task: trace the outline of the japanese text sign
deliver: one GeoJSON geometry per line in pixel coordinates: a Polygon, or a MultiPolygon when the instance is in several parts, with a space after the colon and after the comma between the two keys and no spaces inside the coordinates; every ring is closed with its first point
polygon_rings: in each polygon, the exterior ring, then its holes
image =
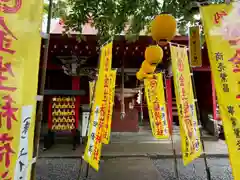
{"type": "Polygon", "coordinates": [[[239,30],[240,24],[240,2],[234,2],[228,5],[226,4],[212,5],[201,7],[201,12],[202,20],[204,24],[204,31],[206,36],[206,40],[208,48],[208,52],[214,83],[216,90],[217,98],[219,106],[220,114],[223,124],[226,140],[228,147],[230,160],[232,168],[233,176],[236,180],[240,179],[240,174],[239,170],[240,166],[239,160],[240,154],[240,28],[239,30]]]}
{"type": "Polygon", "coordinates": [[[0,158],[0,179],[4,180],[11,179],[17,180],[22,179],[26,180],[30,178],[31,163],[33,151],[33,144],[35,121],[36,101],[40,53],[41,39],[40,32],[42,21],[43,2],[34,0],[0,0],[0,51],[0,91],[1,107],[0,114],[1,118],[0,123],[0,158]]]}
{"type": "Polygon", "coordinates": [[[111,68],[112,60],[112,47],[113,43],[111,42],[101,47],[100,65],[98,77],[94,94],[94,102],[92,106],[92,111],[90,115],[90,126],[88,136],[88,141],[85,150],[84,156],[84,160],[87,162],[97,171],[99,170],[99,166],[101,154],[102,142],[104,131],[103,133],[104,127],[103,129],[104,124],[106,109],[106,102],[108,98],[109,82],[109,77],[111,68]]]}
{"type": "Polygon", "coordinates": [[[171,45],[171,51],[172,67],[174,82],[176,100],[178,111],[178,115],[180,124],[181,146],[182,146],[183,160],[184,165],[188,164],[201,155],[202,151],[202,147],[200,139],[200,131],[199,131],[197,118],[193,91],[189,64],[188,59],[187,51],[186,47],[177,47],[171,45]]]}
{"type": "Polygon", "coordinates": [[[166,106],[164,90],[162,73],[158,73],[157,75],[156,73],[152,79],[145,79],[144,82],[145,95],[147,100],[148,109],[150,121],[150,123],[152,130],[153,136],[157,139],[165,139],[169,138],[169,131],[167,117],[166,106]]]}
{"type": "Polygon", "coordinates": [[[106,104],[106,109],[104,125],[103,138],[102,142],[105,144],[108,144],[110,140],[111,127],[112,121],[112,117],[114,101],[115,93],[115,89],[116,73],[117,73],[116,70],[111,70],[111,72],[109,74],[109,85],[108,98],[106,104]]]}
{"type": "Polygon", "coordinates": [[[201,48],[200,41],[200,33],[199,26],[194,26],[189,28],[189,34],[190,42],[189,40],[190,50],[190,58],[191,66],[195,67],[199,67],[202,66],[201,48]]]}

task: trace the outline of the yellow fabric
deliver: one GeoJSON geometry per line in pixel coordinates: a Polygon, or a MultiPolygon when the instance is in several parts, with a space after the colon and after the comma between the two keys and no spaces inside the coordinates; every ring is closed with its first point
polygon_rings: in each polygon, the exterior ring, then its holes
{"type": "Polygon", "coordinates": [[[204,29],[208,50],[209,59],[210,59],[211,70],[213,77],[220,111],[220,115],[222,120],[227,146],[228,144],[229,157],[232,168],[233,176],[235,180],[240,180],[240,163],[239,159],[240,155],[240,137],[239,133],[240,125],[240,100],[238,97],[240,93],[240,71],[239,73],[240,67],[238,63],[240,62],[239,55],[240,44],[238,41],[240,36],[239,25],[240,14],[239,13],[239,2],[234,2],[228,5],[224,4],[212,5],[201,7],[201,12],[202,20],[204,24],[204,29]]]}
{"type": "Polygon", "coordinates": [[[202,66],[201,48],[200,39],[200,31],[199,26],[194,26],[189,28],[190,40],[189,45],[190,43],[190,58],[191,66],[194,67],[198,67],[202,66]]]}
{"type": "Polygon", "coordinates": [[[184,48],[180,47],[170,46],[171,52],[172,63],[172,67],[174,82],[176,101],[178,110],[178,114],[180,125],[181,144],[183,155],[182,153],[184,165],[187,165],[200,156],[202,152],[202,147],[200,139],[200,132],[198,127],[198,123],[196,114],[196,110],[193,91],[189,65],[187,50],[185,46],[184,48]]]}
{"type": "Polygon", "coordinates": [[[11,146],[13,153],[9,152],[10,159],[10,163],[8,166],[6,160],[7,152],[6,147],[0,151],[3,153],[2,161],[0,165],[0,174],[8,173],[4,179],[12,179],[19,178],[20,175],[23,175],[23,179],[30,179],[31,163],[33,151],[33,144],[36,109],[36,100],[38,81],[39,64],[41,43],[40,31],[42,22],[42,17],[43,3],[41,0],[37,1],[33,0],[21,0],[22,4],[15,4],[11,1],[1,2],[1,33],[6,33],[1,40],[2,45],[1,48],[1,76],[8,78],[5,80],[1,80],[1,93],[0,91],[1,99],[1,126],[0,130],[1,138],[0,146],[4,147],[11,146]],[[22,136],[23,134],[29,136],[23,141],[27,142],[27,147],[25,147],[23,153],[28,153],[23,156],[19,157],[20,152],[20,148],[23,144],[22,136]],[[19,162],[23,157],[26,161],[23,163],[28,163],[26,167],[24,165],[23,169],[27,174],[20,172],[19,167],[19,162]],[[30,123],[25,132],[20,131],[23,127],[25,121],[30,123]],[[4,134],[13,139],[8,141],[3,142],[3,134],[4,134]],[[9,109],[13,108],[13,114],[4,114],[7,113],[5,108],[9,109]],[[12,123],[7,129],[7,121],[12,123]],[[6,89],[6,87],[14,88],[12,90],[6,89]],[[26,120],[26,116],[30,118],[26,120]]]}
{"type": "Polygon", "coordinates": [[[112,116],[114,103],[115,91],[116,76],[117,72],[116,70],[111,70],[109,80],[109,90],[108,99],[106,103],[106,110],[104,124],[103,140],[101,141],[105,144],[109,144],[111,132],[112,116]]]}
{"type": "Polygon", "coordinates": [[[145,94],[147,102],[149,115],[150,123],[152,131],[153,136],[157,139],[165,139],[169,138],[169,131],[167,117],[166,106],[164,90],[163,81],[163,77],[162,73],[157,73],[159,74],[154,75],[154,78],[144,80],[144,84],[145,94]]]}
{"type": "Polygon", "coordinates": [[[93,104],[92,109],[90,120],[90,124],[88,137],[88,141],[85,149],[84,156],[84,160],[87,162],[97,171],[99,170],[99,164],[101,155],[102,143],[103,128],[104,122],[105,116],[104,118],[106,107],[106,101],[108,97],[108,85],[109,73],[111,69],[112,59],[112,48],[113,44],[112,42],[103,46],[101,49],[100,65],[98,79],[96,83],[95,99],[93,104]]]}

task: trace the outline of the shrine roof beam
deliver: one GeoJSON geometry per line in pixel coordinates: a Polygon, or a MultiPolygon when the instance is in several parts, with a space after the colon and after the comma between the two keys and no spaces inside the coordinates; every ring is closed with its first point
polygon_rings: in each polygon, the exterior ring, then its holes
{"type": "Polygon", "coordinates": [[[86,94],[85,90],[55,90],[47,89],[44,91],[44,95],[77,95],[82,96],[86,95],[86,94]]]}

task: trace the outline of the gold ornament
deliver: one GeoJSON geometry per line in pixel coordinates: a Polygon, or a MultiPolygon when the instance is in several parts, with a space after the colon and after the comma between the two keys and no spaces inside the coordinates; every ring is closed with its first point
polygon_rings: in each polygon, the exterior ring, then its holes
{"type": "Polygon", "coordinates": [[[74,124],[71,124],[70,129],[71,130],[75,128],[74,124]]]}
{"type": "Polygon", "coordinates": [[[176,20],[172,15],[168,14],[161,14],[157,16],[156,16],[152,22],[151,25],[151,35],[153,39],[153,40],[167,43],[173,39],[176,34],[177,25],[176,20]]]}
{"type": "Polygon", "coordinates": [[[70,115],[75,115],[75,111],[73,110],[71,110],[70,115]]]}
{"type": "Polygon", "coordinates": [[[151,45],[147,47],[145,51],[145,60],[151,64],[156,64],[157,66],[157,64],[162,62],[163,55],[163,51],[162,48],[157,45],[151,45]]]}
{"type": "Polygon", "coordinates": [[[62,104],[61,107],[61,108],[66,109],[67,105],[66,104],[62,104]]]}
{"type": "Polygon", "coordinates": [[[66,108],[70,108],[71,104],[69,102],[66,107],[66,108]]]}
{"type": "Polygon", "coordinates": [[[69,107],[72,109],[76,108],[75,107],[75,104],[73,104],[69,107]]]}
{"type": "Polygon", "coordinates": [[[56,103],[53,103],[52,106],[52,108],[55,108],[56,107],[56,103]]]}

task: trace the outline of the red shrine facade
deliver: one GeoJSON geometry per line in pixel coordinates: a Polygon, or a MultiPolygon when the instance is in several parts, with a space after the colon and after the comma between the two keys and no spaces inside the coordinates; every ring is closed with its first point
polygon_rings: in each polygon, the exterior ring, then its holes
{"type": "MultiPolygon", "coordinates": [[[[86,27],[85,30],[85,41],[78,42],[74,34],[70,37],[62,36],[58,29],[50,35],[50,39],[45,90],[44,111],[43,122],[46,124],[53,123],[53,98],[58,98],[61,96],[74,96],[74,106],[68,105],[68,101],[64,107],[71,107],[75,109],[74,121],[79,121],[78,125],[81,124],[83,107],[89,107],[89,85],[91,70],[97,68],[99,52],[99,48],[97,41],[96,32],[86,27]],[[74,71],[81,71],[80,76],[75,76],[73,72],[68,72],[69,69],[74,69],[73,66],[77,66],[74,71]]],[[[138,132],[140,125],[140,105],[137,104],[137,91],[135,91],[138,82],[135,75],[144,59],[144,51],[147,46],[153,43],[150,36],[140,36],[138,40],[134,42],[127,42],[123,36],[119,36],[113,43],[113,51],[112,68],[118,68],[118,72],[116,80],[116,93],[112,121],[112,132],[138,132]],[[121,107],[120,96],[119,92],[122,85],[122,80],[124,80],[125,108],[126,115],[124,119],[120,119],[121,107]],[[124,73],[121,73],[121,68],[124,64],[124,73]]],[[[194,78],[201,120],[206,129],[209,127],[209,119],[218,119],[217,114],[215,91],[212,80],[208,56],[206,45],[202,49],[202,67],[193,68],[194,78]]],[[[165,81],[167,106],[170,115],[169,120],[170,125],[174,120],[177,124],[178,120],[174,89],[172,77],[168,77],[165,81]]],[[[170,53],[168,48],[164,48],[164,53],[163,64],[159,65],[159,69],[169,67],[169,58],[170,53]]],[[[188,45],[188,37],[184,36],[176,36],[173,40],[174,43],[188,45]]],[[[143,101],[143,120],[147,125],[148,119],[148,113],[146,103],[143,101]]],[[[42,68],[43,52],[45,47],[42,44],[41,53],[41,61],[40,68],[42,68]]],[[[65,110],[70,113],[65,117],[71,119],[70,110],[65,110]]],[[[54,121],[60,121],[56,118],[54,121]]]]}

